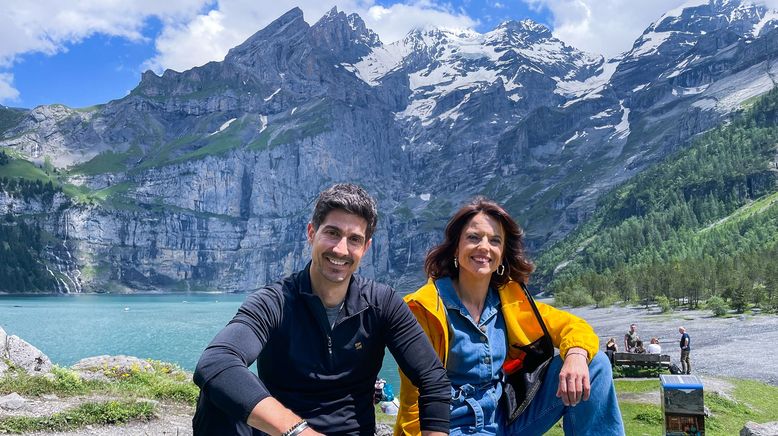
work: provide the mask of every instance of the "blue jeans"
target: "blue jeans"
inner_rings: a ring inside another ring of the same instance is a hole
[[[525,436],[542,435],[552,427],[560,418],[564,417],[563,426],[565,435],[625,435],[623,424],[613,382],[610,361],[604,353],[598,352],[589,364],[591,390],[589,400],[580,402],[574,407],[565,406],[560,398],[555,397],[563,361],[559,356],[553,358],[540,389],[528,407],[505,432],[506,435],[520,435]]]

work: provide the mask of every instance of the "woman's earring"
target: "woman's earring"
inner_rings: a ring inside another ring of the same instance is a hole
[[[498,267],[496,271],[497,274],[501,276],[504,274],[505,269],[505,265],[501,263]]]
[[[458,269],[458,260],[456,256],[454,258],[454,265],[455,269]]]

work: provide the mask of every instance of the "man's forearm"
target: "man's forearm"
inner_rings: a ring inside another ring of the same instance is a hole
[[[272,397],[266,397],[257,404],[249,415],[247,420],[247,424],[272,436],[277,436],[283,434],[303,420],[293,412]],[[312,429],[308,428],[299,435],[311,436],[320,434]]]
[[[422,431],[422,436],[446,436],[449,434],[445,432],[432,431]]]

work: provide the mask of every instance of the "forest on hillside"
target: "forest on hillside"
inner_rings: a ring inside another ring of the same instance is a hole
[[[753,307],[771,311],[778,310],[778,158],[778,88],[774,88],[729,123],[699,136],[689,147],[677,152],[603,197],[591,219],[539,257],[535,281],[546,284],[559,303],[569,305],[609,305],[617,301],[660,304],[666,311],[675,306],[697,307],[707,301],[711,307],[732,307],[740,313]]]

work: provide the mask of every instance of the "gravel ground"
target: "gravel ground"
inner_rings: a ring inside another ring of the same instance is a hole
[[[194,411],[192,407],[161,403],[158,418],[145,422],[132,422],[124,425],[110,426],[90,426],[67,432],[56,432],[26,433],[25,436],[153,436],[192,436],[192,426],[191,421]]]
[[[646,345],[651,337],[659,338],[663,354],[669,354],[673,362],[679,364],[680,356],[678,326],[684,326],[691,337],[691,355],[692,373],[710,377],[731,377],[757,380],[778,386],[778,370],[774,363],[773,352],[778,340],[778,315],[741,315],[729,318],[713,317],[710,311],[696,310],[684,310],[662,315],[657,308],[629,307],[585,308],[565,309],[589,321],[601,338],[601,350],[609,337],[615,337],[620,350],[623,349],[623,338],[631,323],[636,323],[639,335]]]

